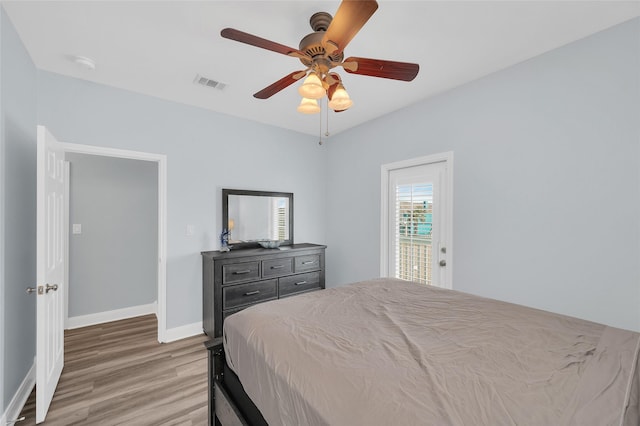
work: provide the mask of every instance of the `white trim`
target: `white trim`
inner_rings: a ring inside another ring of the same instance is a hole
[[[165,339],[165,343],[167,343],[194,336],[198,335],[203,334],[203,330],[202,321],[194,323],[169,329],[166,330]]]
[[[158,161],[158,284],[157,301],[158,307],[157,311],[158,325],[158,340],[161,344],[166,341],[167,328],[166,323],[166,280],[167,266],[166,261],[167,253],[167,163],[165,155],[162,160]]]
[[[72,329],[125,319],[145,315],[156,314],[157,310],[157,302],[145,305],[141,305],[86,315],[71,317],[68,318],[65,324],[65,329]]]
[[[61,144],[65,152],[114,157],[137,160],[150,161],[158,162],[158,278],[157,301],[158,333],[158,342],[166,342],[166,281],[167,267],[166,263],[167,241],[167,155],[94,146],[69,143],[63,143]]]
[[[444,285],[447,288],[453,288],[452,269],[453,271],[453,155],[453,150],[448,152],[440,153],[381,165],[381,210],[380,215],[381,219],[380,228],[380,277],[387,277],[389,272],[388,269],[387,254],[389,250],[388,225],[388,201],[389,193],[388,189],[390,172],[394,170],[417,166],[442,162],[446,162],[446,191],[448,195],[445,207],[445,214],[448,218],[445,232],[447,236],[447,265],[445,274]]]
[[[4,202],[5,182],[5,177],[4,173],[5,163],[5,154],[4,131],[0,127],[0,271],[5,271],[5,211]],[[4,378],[5,341],[4,335],[5,323],[5,275],[4,272],[0,274],[0,319],[3,323],[0,327],[0,371]],[[3,379],[0,388],[0,407],[4,409],[4,390],[5,384]],[[7,424],[4,415],[0,419],[0,425]],[[3,125],[1,118],[0,120],[0,126]],[[2,113],[0,104],[0,115]]]
[[[0,270],[5,272],[5,179],[6,181],[5,168],[6,159],[5,136],[6,132],[4,128],[5,122],[2,103],[0,101]],[[5,366],[5,339],[4,335],[5,331],[5,288],[5,273],[0,273],[0,320],[2,324],[0,327],[0,373],[4,378]],[[4,409],[4,391],[5,385],[4,380],[1,380],[0,387],[0,409]],[[0,418],[0,425],[6,424],[4,416]],[[0,100],[2,99],[2,84],[0,83]],[[0,81],[2,81],[2,66],[0,66]],[[2,32],[2,19],[0,19],[0,35]],[[2,55],[0,55],[0,65],[2,62]],[[27,284],[29,287],[34,284]]]
[[[388,188],[389,182],[389,174],[391,170],[390,165],[383,164],[381,167],[381,192],[380,205],[381,209],[380,216],[381,220],[380,225],[380,277],[388,277],[388,263],[387,254],[389,250],[388,221],[389,221],[388,206],[389,192]]]
[[[119,149],[71,143],[61,143],[62,146],[65,152],[75,153],[122,158],[128,159],[148,161],[154,161],[158,162],[162,160],[166,160],[166,155]]]
[[[65,183],[64,194],[64,233],[64,281],[63,285],[64,297],[64,324],[66,330],[69,319],[68,315],[69,295],[69,270],[70,238],[69,234],[70,206],[70,162],[64,160],[64,179]]]
[[[36,378],[36,360],[34,356],[33,363],[27,374],[18,388],[12,399],[9,403],[5,411],[0,419],[0,425],[14,425],[9,421],[15,421],[19,416],[31,392],[35,386]]]

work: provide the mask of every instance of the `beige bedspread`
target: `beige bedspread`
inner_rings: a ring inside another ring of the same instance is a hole
[[[224,325],[224,341],[227,360],[249,395],[270,425],[639,425],[638,403],[640,334],[568,317],[453,291],[390,279],[379,279],[307,294],[253,306],[227,318]]]

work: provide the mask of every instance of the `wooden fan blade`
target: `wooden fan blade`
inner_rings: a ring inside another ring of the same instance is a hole
[[[329,87],[333,86],[337,86],[337,84],[341,82],[339,75],[336,73],[330,73],[325,76],[324,81]]]
[[[330,85],[329,86],[327,89],[327,97],[330,102],[336,89],[340,82],[341,81],[336,81],[336,82]]]
[[[277,81],[258,92],[253,95],[255,98],[262,99],[266,99],[270,97],[289,86],[300,79],[306,75],[306,71],[295,71],[290,74]]]
[[[344,60],[343,68],[349,73],[405,81],[412,81],[416,76],[419,70],[419,64],[391,61],[365,58],[351,57]],[[352,63],[356,63],[357,67],[354,69]]]
[[[325,33],[321,44],[330,55],[338,54],[344,50],[347,45],[365,24],[377,9],[379,4],[374,0],[343,0]]]
[[[231,28],[226,28],[221,31],[221,36],[225,38],[247,44],[275,52],[290,56],[299,57],[307,57],[309,56],[295,48],[287,46],[253,35]]]

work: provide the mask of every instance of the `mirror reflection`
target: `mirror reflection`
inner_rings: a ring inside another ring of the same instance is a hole
[[[289,240],[290,218],[289,197],[238,195],[228,194],[228,220],[229,240],[230,244],[263,240]]]

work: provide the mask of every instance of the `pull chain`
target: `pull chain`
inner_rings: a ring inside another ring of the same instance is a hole
[[[330,134],[329,131],[329,101],[327,101],[324,105],[324,110],[327,117],[326,119],[327,121],[327,127],[324,133],[325,138],[328,138]],[[323,99],[320,99],[320,124],[320,129],[318,136],[319,140],[318,141],[318,145],[322,145],[322,103]]]
[[[319,140],[318,144],[321,146],[323,144],[322,137],[322,99],[320,99],[319,102],[320,107],[319,118]]]
[[[327,137],[328,138],[330,134],[329,131],[329,108],[327,103],[327,110],[326,108],[327,113],[326,122],[326,128],[325,137]]]

